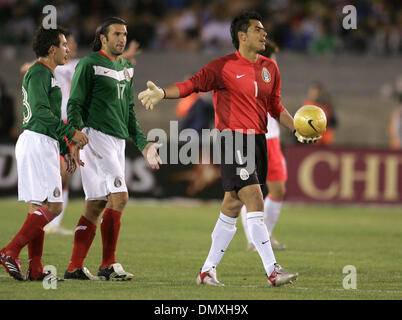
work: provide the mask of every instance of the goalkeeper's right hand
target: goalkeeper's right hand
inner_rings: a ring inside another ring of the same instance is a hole
[[[296,130],[294,130],[294,134],[299,142],[301,143],[305,143],[310,144],[315,143],[319,140],[320,140],[322,136],[311,137],[309,138],[303,136]]]
[[[164,90],[158,87],[151,81],[147,81],[147,89],[143,91],[138,94],[138,98],[146,109],[150,109],[152,110],[154,106],[155,105],[161,101],[165,96],[165,94]]]

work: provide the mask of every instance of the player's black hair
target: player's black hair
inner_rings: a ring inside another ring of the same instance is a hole
[[[61,34],[66,35],[66,30],[59,26],[54,29],[46,29],[41,26],[36,30],[33,40],[32,46],[37,58],[42,57],[47,57],[49,54],[49,50],[52,45],[56,47],[60,47],[60,40],[59,35]]]
[[[109,31],[109,26],[113,24],[121,24],[127,26],[127,23],[123,19],[116,17],[110,17],[103,21],[102,24],[97,27],[94,40],[92,46],[93,51],[97,51],[101,50],[102,44],[100,39],[100,35],[102,34],[107,37],[107,35]]]
[[[239,49],[239,44],[238,33],[239,31],[246,32],[250,26],[250,20],[255,20],[262,21],[262,18],[260,14],[256,12],[252,11],[248,12],[244,12],[234,18],[231,24],[230,30],[233,44],[236,49]]]

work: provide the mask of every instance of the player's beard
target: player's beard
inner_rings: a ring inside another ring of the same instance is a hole
[[[116,56],[118,56],[122,55],[122,54],[124,51],[125,46],[124,45],[122,49],[119,49],[116,45],[116,47],[111,48],[111,53]]]

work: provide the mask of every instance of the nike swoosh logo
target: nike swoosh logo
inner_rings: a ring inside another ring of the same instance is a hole
[[[221,248],[221,252],[224,253],[225,251],[226,250],[222,250]]]
[[[307,121],[309,122],[308,123],[313,130],[318,133],[318,132],[315,127],[314,127],[312,123],[314,121],[311,119]]]
[[[265,241],[261,243],[264,244],[270,241],[268,240]]]
[[[242,74],[244,75],[236,75],[237,80],[238,79],[246,75],[247,74]]]
[[[104,71],[104,74],[106,74],[110,71]]]

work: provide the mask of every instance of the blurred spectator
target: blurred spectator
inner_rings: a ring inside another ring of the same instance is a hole
[[[390,144],[390,148],[395,150],[402,149],[402,74],[397,79],[395,83],[395,91],[394,93],[398,101],[399,105],[392,111],[389,124],[388,131],[389,138]]]
[[[6,86],[3,80],[0,78],[0,139],[4,140],[11,139],[15,139],[18,135],[18,133],[15,125],[16,115],[15,116],[14,102],[13,98],[8,94]]]
[[[334,107],[331,100],[330,96],[320,82],[316,81],[311,83],[308,88],[307,93],[307,98],[302,105],[315,105],[323,109],[326,115],[327,119],[327,128],[321,139],[315,145],[323,145],[327,146],[332,144],[334,140],[334,135],[338,122]]]
[[[391,114],[389,128],[389,133],[388,131],[390,142],[390,148],[395,150],[400,149],[402,149],[402,96],[400,96],[399,105]]]
[[[151,48],[196,51],[203,47],[206,51],[223,50],[230,46],[229,32],[225,32],[232,17],[244,10],[256,9],[264,17],[264,24],[269,32],[269,37],[277,43],[282,51],[310,52],[314,54],[331,53],[341,51],[361,53],[372,52],[376,54],[389,55],[402,54],[402,7],[399,0],[333,0],[329,1],[315,0],[221,0],[217,1],[181,0],[91,0],[87,1],[69,0],[58,0],[53,2],[57,9],[58,23],[70,29],[79,41],[79,45],[86,47],[92,42],[93,31],[101,19],[113,15],[120,16],[127,20],[129,38],[138,40],[142,48]],[[31,38],[34,28],[43,18],[42,8],[46,3],[40,0],[0,0],[0,41],[9,44],[27,44]],[[345,16],[342,10],[345,5],[355,5],[357,12],[357,30],[347,30],[342,27],[342,21]]]
[[[190,128],[196,130],[200,136],[203,129],[210,129],[214,128],[214,111],[212,99],[212,95],[209,93],[197,93],[189,100],[182,99],[177,106],[176,110],[178,114],[183,114],[182,118],[179,122],[179,131],[182,131],[183,129]],[[187,112],[184,110],[187,109]]]
[[[230,34],[230,30],[231,20],[227,13],[226,9],[223,2],[213,2],[209,7],[211,14],[210,18],[203,26],[201,33],[201,40],[203,49],[207,51],[230,50],[232,49],[232,40]]]

